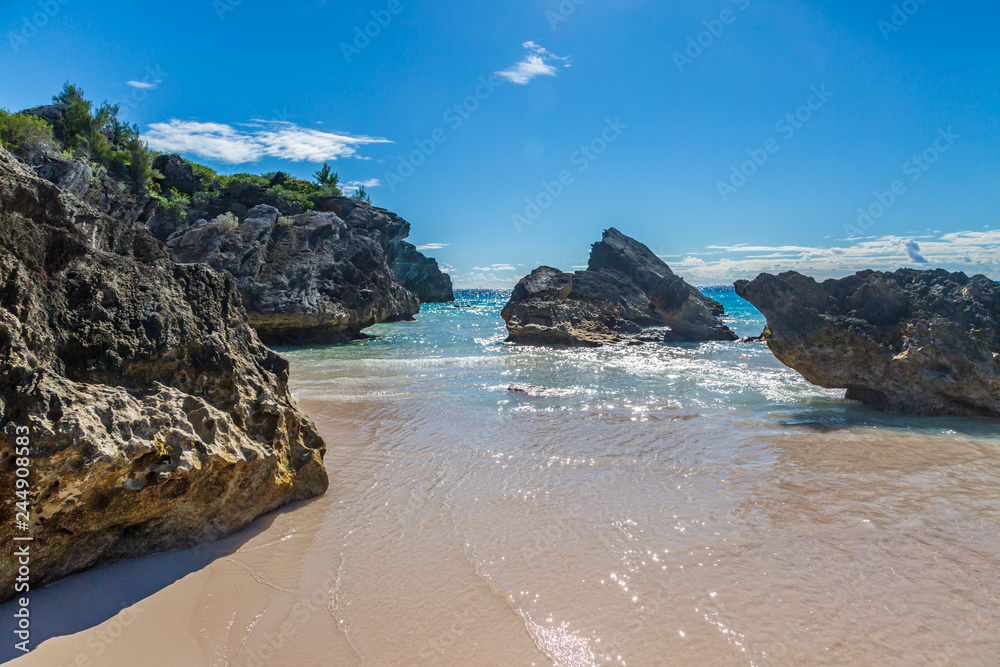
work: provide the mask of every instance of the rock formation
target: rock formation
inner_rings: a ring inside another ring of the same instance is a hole
[[[30,485],[31,584],[35,587],[99,563],[214,539],[246,526],[255,517],[285,503],[323,493],[328,483],[323,461],[325,447],[310,420],[295,407],[287,388],[288,363],[262,345],[249,327],[234,280],[205,266],[175,264],[142,225],[109,217],[35,175],[8,152],[0,148],[0,486],[8,490],[0,502],[0,539],[9,546],[16,531],[14,497],[16,470],[27,462]],[[15,561],[0,559],[0,599],[14,594]],[[28,457],[15,450],[19,427],[28,427]]]
[[[645,246],[612,228],[606,231],[601,242],[594,244],[587,270],[570,274],[550,267],[540,267],[519,282],[502,312],[511,342],[592,347],[621,341],[642,335],[644,328],[661,327],[663,342],[732,341],[737,337],[719,318],[725,311],[720,304],[706,297],[673,273],[669,267]]]
[[[1000,418],[1000,285],[986,277],[936,270],[921,271],[902,269],[893,273],[865,271],[850,277],[820,283],[794,272],[775,275],[764,274],[752,281],[737,281],[736,292],[760,310],[769,321],[764,337],[776,357],[818,386],[847,389],[846,397],[888,411],[918,414],[952,414]]]
[[[252,324],[264,341],[277,345],[341,342],[359,338],[363,329],[380,322],[412,319],[422,302],[453,301],[450,278],[439,270],[436,261],[424,256],[405,240],[411,230],[408,222],[393,213],[342,196],[328,195],[315,200],[315,210],[296,214],[273,188],[290,182],[290,177],[280,172],[262,180],[263,185],[231,183],[220,190],[205,190],[204,178],[178,155],[159,155],[154,162],[161,188],[203,195],[182,221],[165,214],[154,214],[147,224],[178,262],[206,263],[235,276]],[[235,226],[227,213],[233,213],[242,221]]]
[[[441,271],[436,260],[425,256],[410,243],[401,241],[391,260],[392,270],[398,281],[407,289],[416,295],[421,303],[441,303],[455,301],[450,275]]]
[[[198,221],[173,233],[167,240],[167,249],[177,262],[204,263],[234,276],[251,322],[263,341],[276,345],[340,342],[360,337],[362,329],[383,321],[411,319],[420,310],[417,298],[397,282],[386,258],[386,241],[398,233],[388,216],[360,207],[345,209],[349,223],[333,212],[311,212],[283,218],[275,208],[260,204],[249,211],[243,221],[235,225],[232,218]]]

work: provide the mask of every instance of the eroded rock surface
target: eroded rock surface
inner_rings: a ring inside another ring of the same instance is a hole
[[[31,581],[33,588],[99,563],[218,538],[246,526],[252,519],[285,503],[323,493],[328,483],[323,461],[325,447],[309,418],[296,408],[287,389],[288,363],[261,343],[250,328],[234,280],[205,266],[175,264],[146,231],[109,217],[36,176],[9,153],[0,148],[0,485],[9,490],[0,501],[0,541],[13,545],[16,454],[18,427],[28,427],[31,500]],[[0,561],[0,599],[12,596],[16,563],[6,557]]]
[[[777,358],[815,384],[829,388],[846,388],[846,397],[892,412],[1000,417],[1000,285],[986,277],[937,270],[921,271],[902,269],[893,273],[865,271],[849,277],[820,283],[799,273],[763,274],[754,280],[736,282],[737,293],[758,308],[768,318],[765,340]]]
[[[334,212],[311,212],[289,217],[280,216],[278,210],[264,204],[252,208],[238,225],[223,218],[198,221],[173,233],[167,240],[167,248],[173,258],[183,263],[203,263],[234,276],[252,325],[263,341],[277,345],[341,342],[361,337],[361,330],[379,322],[411,319],[419,310],[419,299],[397,282],[386,258],[386,248],[397,232],[388,216],[369,215],[360,207],[346,208],[347,221]]]
[[[443,303],[455,301],[450,275],[441,271],[436,260],[425,256],[411,243],[403,241],[398,244],[391,259],[392,270],[398,281],[407,289],[417,296],[421,303]]]
[[[737,336],[718,318],[725,313],[722,305],[706,297],[671,271],[669,267],[644,245],[612,228],[606,231],[601,242],[594,244],[587,270],[569,273],[550,267],[540,267],[519,282],[502,312],[509,332],[509,341],[530,344],[553,344],[580,347],[593,347],[639,337],[651,328],[658,327],[664,330],[660,339],[666,342],[735,341]]]

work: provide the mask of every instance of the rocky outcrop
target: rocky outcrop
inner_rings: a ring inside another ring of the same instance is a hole
[[[0,148],[0,485],[9,491],[0,501],[0,540],[10,545],[14,534],[27,534],[14,524],[17,469],[27,464],[30,486],[31,584],[35,587],[99,563],[218,538],[246,526],[253,518],[282,504],[321,493],[327,488],[323,443],[310,420],[295,407],[287,388],[288,363],[261,344],[249,325],[234,280],[205,266],[174,264],[146,231],[108,217],[38,177]],[[13,559],[0,559],[0,599],[11,597],[17,569]]]
[[[764,274],[752,281],[736,282],[737,293],[760,310],[769,321],[764,339],[777,358],[818,386],[847,389],[846,397],[888,411],[918,414],[951,414],[1000,418],[1000,285],[986,277],[937,270],[921,271],[902,269],[893,273],[866,271],[847,278],[820,283],[792,271],[777,276]]]
[[[601,242],[594,244],[587,270],[570,274],[550,267],[540,267],[519,282],[502,312],[511,342],[591,347],[640,337],[652,327],[660,328],[659,339],[668,342],[733,341],[737,336],[718,318],[725,313],[722,305],[706,297],[671,271],[669,267],[645,246],[612,228],[606,231]]]
[[[284,218],[274,207],[263,205],[252,208],[241,222],[234,224],[231,219],[202,220],[174,232],[167,240],[167,249],[176,262],[203,263],[234,276],[252,325],[265,342],[282,345],[340,342],[360,337],[362,329],[383,321],[410,319],[420,310],[417,298],[397,282],[386,258],[386,249],[402,232],[397,221],[376,209],[346,205],[340,208],[342,217],[334,212],[312,212]]]
[[[175,154],[162,154],[155,158],[152,165],[158,174],[156,181],[163,192],[174,190],[187,195],[192,195],[203,187],[202,179],[196,175],[191,164],[179,155]]]
[[[49,105],[44,105],[25,110],[20,113],[35,116],[44,120],[52,127],[53,138],[61,143],[65,143],[68,138],[67,123],[67,119],[69,108],[67,104],[53,104]]]
[[[416,295],[421,303],[443,303],[455,301],[450,275],[441,271],[436,260],[427,257],[417,250],[413,244],[403,241],[398,244],[398,248],[391,261],[391,266],[396,279],[407,289]]]
[[[83,199],[90,190],[94,176],[93,170],[89,164],[83,160],[79,159],[63,160],[47,159],[35,172],[40,176],[54,183],[62,190],[69,193],[78,198]]]

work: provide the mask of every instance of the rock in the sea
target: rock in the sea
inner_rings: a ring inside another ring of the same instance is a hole
[[[234,276],[252,325],[264,342],[277,345],[341,342],[361,337],[361,330],[379,322],[411,319],[420,310],[417,298],[396,281],[386,257],[386,246],[402,229],[394,225],[394,220],[376,210],[357,206],[341,209],[347,220],[334,212],[311,212],[285,218],[272,206],[260,205],[252,208],[238,225],[226,217],[198,221],[173,233],[167,240],[168,251],[178,262],[207,264]]]
[[[587,271],[568,273],[549,267],[540,267],[519,282],[502,312],[509,332],[509,341],[530,344],[553,344],[580,347],[593,347],[635,338],[651,327],[664,327],[663,342],[732,341],[738,337],[718,318],[725,313],[723,307],[674,274],[669,267],[644,245],[612,228],[606,231],[601,242],[594,244]]]
[[[262,344],[249,326],[234,280],[205,266],[175,264],[147,232],[122,225],[36,176],[9,153],[0,149],[0,485],[7,491],[0,501],[0,542],[11,545],[14,535],[31,535],[30,580],[33,588],[100,563],[215,539],[245,527],[254,518],[281,505],[325,492],[328,482],[323,460],[325,446],[308,417],[296,408],[287,388],[288,363]],[[15,524],[17,470],[28,470],[30,524],[27,532]],[[17,562],[0,558],[0,600],[13,595]]]
[[[412,244],[402,240],[396,248],[391,260],[391,266],[396,279],[407,289],[416,295],[421,303],[441,303],[455,301],[450,275],[441,271],[436,260],[425,256]]]
[[[736,292],[760,310],[767,318],[766,341],[777,358],[818,386],[847,389],[846,397],[890,412],[1000,417],[1000,284],[986,277],[936,270],[921,271],[902,269],[893,273],[865,271],[849,277],[821,283],[792,271],[775,276],[764,273],[753,281],[737,281]]]

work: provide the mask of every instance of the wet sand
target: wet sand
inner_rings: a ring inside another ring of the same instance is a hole
[[[261,519],[244,533],[191,552],[159,555],[78,575],[59,584],[59,599],[85,604],[88,580],[120,572],[135,581],[171,562],[194,558],[191,571],[93,628],[47,641],[14,665],[281,665],[814,664],[996,664],[1000,653],[1000,454],[994,441],[849,429],[825,433],[799,426],[776,434],[751,421],[730,432],[737,443],[718,448],[716,428],[696,416],[636,419],[616,411],[553,416],[529,411],[496,418],[489,424],[456,408],[397,399],[361,400],[301,399],[330,445],[331,491],[325,496]]]

